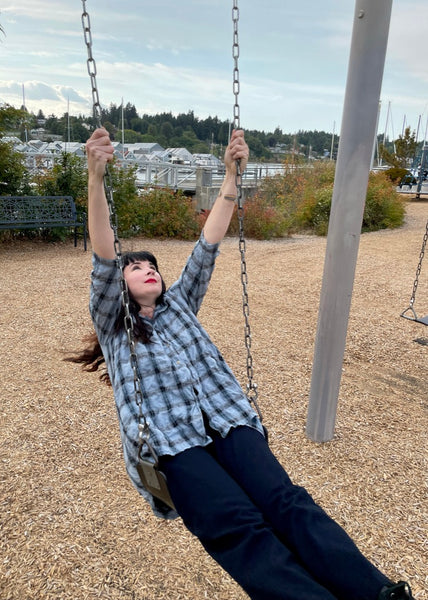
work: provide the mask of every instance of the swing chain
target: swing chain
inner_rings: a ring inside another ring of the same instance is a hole
[[[246,242],[244,232],[244,215],[242,178],[242,174],[239,159],[236,163],[236,177],[235,182],[237,190],[237,209],[239,228],[239,248],[241,259],[241,276],[243,307],[243,312],[245,323],[245,345],[247,353],[246,365],[247,377],[247,397],[257,411],[260,421],[262,421],[262,414],[257,402],[258,394],[257,384],[253,380],[254,373],[251,346],[251,329],[249,319],[250,312],[249,305],[249,300],[247,287],[248,283],[248,277],[246,263]],[[239,94],[240,90],[239,69],[238,61],[240,52],[238,29],[239,15],[238,0],[233,0],[232,18],[233,20],[233,57],[234,61],[233,80],[233,92],[235,97],[233,125],[234,129],[240,129],[240,115]]]
[[[428,221],[427,219],[426,230],[423,239],[423,241],[420,253],[419,260],[416,272],[416,276],[413,285],[413,289],[412,294],[410,300],[409,308],[413,308],[413,303],[414,305],[418,285],[419,281],[419,277],[421,272],[423,259],[424,258],[425,250],[428,239]]]
[[[239,13],[238,2],[237,0],[233,0],[232,18],[233,20],[233,57],[234,61],[233,80],[233,93],[235,97],[234,112],[233,124],[235,129],[240,129],[240,117],[239,94],[240,90],[239,67],[238,59],[240,54],[239,37],[238,25],[239,21]]]
[[[113,181],[109,167],[106,165],[103,182],[109,213],[110,224],[114,237],[114,248],[117,266],[119,270],[119,282],[121,294],[121,300],[124,311],[124,327],[127,337],[130,353],[130,359],[133,376],[134,391],[139,413],[139,452],[145,443],[157,464],[158,458],[148,441],[149,433],[149,428],[143,412],[143,397],[141,376],[139,370],[135,342],[133,317],[130,312],[130,301],[128,288],[124,274],[123,256],[120,240],[118,234],[118,219],[113,196]],[[87,66],[92,88],[93,112],[95,122],[97,127],[101,127],[101,108],[96,77],[97,71],[95,61],[92,54],[92,38],[89,14],[86,10],[86,0],[82,0],[83,11],[82,16],[82,24],[88,55]]]
[[[101,108],[96,79],[97,72],[95,60],[92,55],[92,38],[90,21],[90,17],[86,10],[86,0],[82,0],[83,9],[82,16],[82,24],[85,42],[88,54],[87,65],[88,73],[90,77],[92,94],[93,116],[98,126],[101,126]]]

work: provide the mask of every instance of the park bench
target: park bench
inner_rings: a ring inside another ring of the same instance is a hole
[[[74,246],[77,246],[78,229],[82,229],[84,250],[87,251],[87,232],[86,217],[84,213],[78,214],[74,200],[69,196],[0,196],[0,230],[41,229],[48,229],[60,227],[72,228],[74,232]]]

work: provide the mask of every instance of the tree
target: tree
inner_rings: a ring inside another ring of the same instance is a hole
[[[124,132],[124,139],[125,143],[135,143],[142,142],[143,135],[131,129],[125,129]]]
[[[69,153],[63,152],[60,159],[49,172],[39,177],[36,182],[37,188],[37,193],[41,195],[65,195],[72,196],[75,200],[77,205],[82,206],[86,206],[87,190],[87,168],[84,159]]]
[[[268,157],[270,153],[269,152],[258,137],[252,134],[246,135],[246,140],[250,150],[251,154],[257,158]]]
[[[221,124],[218,131],[217,136],[217,142],[222,145],[225,146],[227,145],[229,139],[230,123],[227,121]]]
[[[138,117],[131,119],[131,121],[130,128],[135,131],[139,133],[145,133],[147,130],[147,125],[145,129],[144,128],[144,124],[143,120]]]
[[[135,165],[128,167],[120,167],[115,161],[111,166],[110,170],[113,188],[115,208],[117,213],[120,235],[126,236],[131,235],[134,231],[140,204],[136,182],[136,172],[137,168]]]
[[[156,138],[158,134],[157,127],[155,124],[150,124],[148,127],[147,131],[147,135],[151,137],[153,139],[150,141],[156,141]]]
[[[104,123],[103,121],[103,127],[109,132],[110,136],[110,138],[114,140],[117,132],[117,129],[115,125],[109,121],[105,121]]]
[[[402,159],[405,164],[402,166],[410,166],[415,156],[417,147],[416,136],[415,132],[411,133],[410,127],[406,127],[404,134],[404,137],[400,135],[398,139],[395,141],[396,155]]]
[[[8,129],[18,129],[25,113],[8,105],[6,105],[0,108],[0,195],[16,195],[29,193],[29,174],[25,164],[25,159],[24,155],[14,150],[11,144],[1,141]]]
[[[379,151],[381,158],[388,164],[394,167],[405,168],[410,167],[416,153],[417,147],[416,134],[415,132],[411,133],[410,126],[405,129],[404,135],[399,135],[399,138],[394,142],[395,152],[390,152],[381,143]]]
[[[184,147],[190,152],[194,152],[194,147],[200,143],[192,127],[188,127],[183,133],[182,137],[180,139],[180,146]]]
[[[81,118],[71,117],[70,121],[71,137],[71,141],[85,143],[89,138],[91,133],[88,128],[84,126]]]
[[[161,134],[166,140],[168,144],[174,134],[174,129],[170,121],[166,121],[162,123],[160,131]]]
[[[16,195],[27,194],[30,192],[29,183],[29,174],[25,164],[25,159],[24,155],[18,152],[14,151],[11,144],[0,141],[0,195]]]
[[[139,117],[135,106],[135,105],[132,104],[128,102],[124,108],[124,115],[125,127],[130,128],[131,128],[131,125],[132,121]]]
[[[23,120],[26,118],[26,113],[11,106],[6,104],[0,108],[0,138],[4,136],[7,131],[11,129],[18,129]]]

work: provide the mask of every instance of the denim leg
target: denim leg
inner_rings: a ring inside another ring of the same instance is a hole
[[[206,550],[242,587],[252,600],[337,600],[334,596],[314,580],[285,545],[280,541],[262,515],[239,485],[228,475],[207,448],[195,447],[172,457],[161,457],[160,466],[167,477],[169,490],[177,510],[186,526],[200,541]]]
[[[318,506],[304,489],[293,484],[283,468],[271,452],[263,436],[249,427],[237,427],[224,439],[215,434],[214,441],[217,459],[247,494],[260,510],[278,537],[292,552],[315,580],[319,582],[340,600],[376,600],[381,588],[391,581],[365,558],[345,531]]]

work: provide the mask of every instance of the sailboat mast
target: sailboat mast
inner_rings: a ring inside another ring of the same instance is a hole
[[[71,140],[70,135],[70,121],[69,102],[69,98],[68,96],[67,103],[67,144],[69,145]],[[66,152],[68,151],[68,147],[66,144]]]
[[[122,130],[122,157],[124,160],[125,155],[124,138],[124,105],[123,96],[122,99],[121,112]]]
[[[25,112],[26,113],[25,94],[25,89],[24,84],[22,84],[22,88],[23,104],[23,108]],[[28,140],[28,134],[27,125],[27,121],[25,118],[24,127],[25,137],[25,141],[27,144]]]
[[[333,159],[334,143],[335,135],[335,131],[336,123],[334,120],[333,125],[333,130],[331,143],[330,158],[331,162]]]

